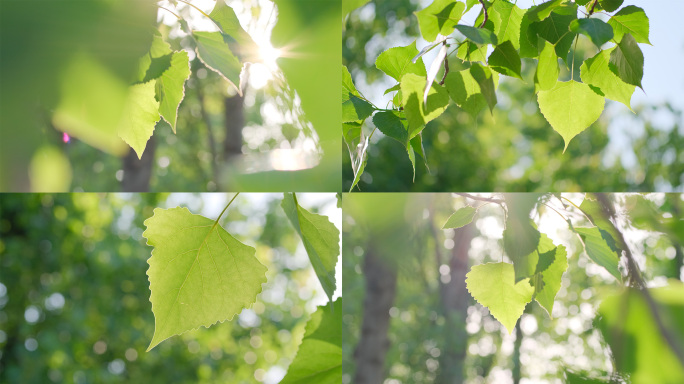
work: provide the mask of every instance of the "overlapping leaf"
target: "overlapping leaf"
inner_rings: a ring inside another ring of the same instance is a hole
[[[470,206],[466,206],[458,210],[451,215],[443,226],[442,229],[453,228],[458,228],[462,227],[471,223],[478,209]]]
[[[618,268],[619,257],[616,250],[612,236],[607,232],[597,227],[575,227],[575,231],[582,237],[586,253],[592,261],[603,267],[619,281],[622,281],[622,277]]]
[[[335,266],[340,253],[340,248],[339,244],[340,234],[339,230],[329,220],[326,216],[312,213],[299,206],[294,193],[285,193],[281,206],[295,229],[301,238],[315,272],[326,294],[331,298],[335,290]]]
[[[401,78],[401,84],[402,102],[408,122],[409,132],[409,137],[412,138],[419,134],[427,123],[440,115],[446,110],[449,100],[448,92],[441,86],[434,83],[428,92],[427,103],[423,103],[423,95],[426,84],[426,77],[408,73]]]
[[[644,59],[643,54],[636,41],[631,34],[625,34],[610,54],[609,64],[610,70],[626,83],[643,88],[641,84],[643,73]]]
[[[590,38],[593,43],[599,48],[613,38],[613,31],[612,27],[601,20],[596,18],[586,18],[582,19],[573,20],[570,24],[570,30],[575,33],[580,33],[585,35]]]
[[[155,82],[151,81],[147,83],[133,85],[129,88],[129,92],[119,125],[118,132],[119,136],[130,146],[134,149],[139,158],[141,158],[147,142],[152,135],[157,121],[160,119],[159,110],[159,103],[155,98]]]
[[[337,384],[342,381],[342,299],[338,298],[331,306],[320,306],[312,315],[306,326],[303,338],[296,355],[289,367],[287,373],[280,384],[304,384],[308,383]]]
[[[422,58],[417,59],[415,63],[411,60],[419,53],[417,49],[415,41],[409,45],[404,47],[397,47],[391,48],[381,53],[376,60],[375,64],[377,68],[396,80],[401,81],[405,74],[410,73],[421,76],[428,76]]]
[[[427,7],[420,11],[415,12],[421,33],[424,39],[429,42],[434,41],[438,34],[446,36],[452,33],[455,26],[461,18],[466,5],[462,2],[453,0],[435,0]]]
[[[563,273],[568,269],[567,252],[564,246],[560,245],[551,252],[541,253],[537,271],[532,279],[535,289],[535,299],[547,312],[550,317],[552,317],[553,307],[555,298],[561,286],[561,280]],[[546,266],[541,268],[539,266]]]
[[[609,19],[608,24],[613,27],[615,41],[622,41],[622,37],[627,33],[631,34],[637,42],[650,44],[649,37],[649,20],[644,11],[644,10],[636,6],[631,5],[623,8]]]
[[[540,53],[538,63],[535,74],[535,82],[537,85],[539,90],[549,90],[555,87],[558,80],[559,70],[558,58],[555,52],[554,47],[551,43],[544,41],[544,47]]]
[[[623,81],[614,73],[610,70],[609,65],[610,56],[615,49],[615,47],[598,52],[595,56],[585,60],[580,69],[580,73],[582,81],[598,89],[606,98],[617,101],[622,103],[631,109],[631,98],[637,86],[628,84]]]
[[[522,80],[521,71],[521,60],[517,51],[510,40],[508,40],[496,46],[494,50],[488,58],[488,63],[491,68],[496,71],[507,76],[516,77]]]
[[[266,280],[266,268],[255,256],[255,249],[238,241],[214,221],[199,215],[192,214],[187,208],[166,209],[155,208],[153,216],[145,221],[146,230],[143,234],[148,244],[154,247],[147,272],[150,283],[152,310],[155,317],[155,331],[148,351],[167,338],[203,326],[208,327],[215,323],[231,319],[236,314],[253,303]]]

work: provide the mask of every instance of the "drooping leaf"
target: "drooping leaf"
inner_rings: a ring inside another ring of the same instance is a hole
[[[375,109],[370,103],[363,99],[350,93],[343,93],[342,114],[342,123],[366,120],[375,110]]]
[[[482,109],[487,108],[487,101],[481,92],[479,83],[473,77],[469,69],[459,71],[453,71],[448,74],[445,80],[445,85],[452,100],[461,108],[472,116],[476,116]]]
[[[233,8],[226,5],[225,0],[217,0],[214,8],[208,16],[218,25],[222,33],[231,37],[235,40],[235,44],[231,44],[231,50],[245,61],[253,60],[257,55],[258,47],[251,37],[244,29],[241,25]]]
[[[463,25],[456,25],[455,28],[472,42],[479,45],[488,44],[497,45],[498,42],[496,34],[488,29],[484,28],[476,28],[471,26]]]
[[[340,233],[333,223],[329,221],[328,217],[310,212],[300,206],[294,193],[285,193],[281,206],[295,229],[301,238],[315,272],[324,290],[329,298],[331,299],[336,287],[335,276],[335,266],[340,253],[340,248],[339,243],[340,237]]]
[[[548,90],[553,88],[557,82],[559,74],[559,69],[558,58],[555,52],[554,47],[551,43],[544,41],[544,47],[539,55],[539,59],[535,75],[535,82],[538,86],[539,90]]]
[[[477,209],[471,206],[467,206],[456,211],[451,215],[441,229],[454,228],[460,228],[471,223],[477,211]]]
[[[362,123],[355,122],[342,123],[343,131],[343,137],[347,145],[349,150],[355,150],[357,146],[360,142],[361,136],[361,131]]]
[[[680,348],[684,343],[684,285],[679,281],[669,279],[667,287],[649,288],[646,293],[633,288],[624,289],[617,294],[603,299],[598,309],[595,323],[609,347],[617,371],[629,375],[632,383],[651,383],[674,384],[684,382],[684,369],[672,348],[672,343]],[[646,298],[646,294],[651,296],[653,307]],[[662,328],[667,329],[667,336],[663,335]],[[654,315],[654,307],[657,312],[657,319]]]
[[[295,357],[288,369],[287,373],[280,384],[304,384],[308,383],[337,384],[342,381],[342,298],[337,298],[332,306],[320,306],[311,316],[306,326],[304,335]]]
[[[631,34],[637,42],[642,43],[651,44],[649,40],[649,20],[643,9],[632,5],[630,5],[623,8],[608,20],[608,24],[613,27],[614,35],[614,39],[618,41],[622,40],[622,37],[627,33]]]
[[[138,74],[136,77],[136,82],[145,83],[158,78],[171,66],[172,51],[168,43],[164,41],[160,34],[156,33],[155,32],[149,52],[144,55],[139,61],[138,70]]]
[[[230,41],[230,38],[220,32],[191,32],[197,44],[196,52],[201,61],[210,69],[218,73],[228,81],[237,90],[238,94],[242,95],[242,91],[240,88],[240,75],[242,68],[242,64],[240,60],[231,50],[226,40]]]
[[[540,263],[547,261],[553,261],[556,247],[550,239],[544,234],[534,228],[527,234],[523,232],[523,237],[530,237],[537,240],[537,244],[533,251],[527,254],[509,254],[513,262],[515,274],[515,283],[526,278],[532,278],[537,273],[543,272],[548,266]],[[511,234],[518,232],[513,228],[507,228],[504,232],[504,241],[515,242],[516,238],[511,238]],[[509,249],[512,249],[509,244]]]
[[[410,141],[410,145],[413,151],[423,158],[425,167],[429,173],[430,170],[425,153],[425,151],[422,140],[422,133],[420,133],[414,137]],[[415,177],[415,164],[414,166],[414,179]]]
[[[538,92],[538,101],[541,112],[550,124],[563,138],[565,142],[564,152],[566,150],[572,138],[587,128],[599,118],[603,110],[605,99],[597,94],[586,84],[571,80],[566,82],[558,82],[553,89]]]
[[[177,111],[184,97],[184,86],[185,82],[191,74],[187,52],[183,51],[173,52],[171,59],[169,68],[163,72],[161,76],[157,81],[157,94],[160,103],[159,108],[159,112],[172,128],[174,133],[176,132]]]
[[[597,88],[604,94],[606,98],[620,102],[627,106],[631,110],[630,100],[637,86],[628,84],[623,81],[609,69],[610,54],[615,50],[615,47],[609,49],[601,51],[591,58],[585,60],[580,69],[581,78],[583,82]]]
[[[354,84],[350,73],[347,67],[343,65],[342,68],[342,85],[343,89],[352,94],[360,97],[360,95],[357,89]]]
[[[613,247],[608,244],[614,241],[609,233],[596,227],[575,227],[575,231],[582,237],[584,243],[585,251],[591,260],[604,268],[619,281],[622,281],[622,277],[619,271],[618,266],[619,258]]]
[[[605,11],[609,12],[613,12],[619,8],[622,4],[624,0],[598,0],[598,1],[600,5]]]
[[[405,117],[402,116],[401,112],[397,111],[383,111],[376,113],[373,117],[373,123],[383,134],[400,142],[405,147],[407,147],[409,142],[408,133],[408,124]]]
[[[579,207],[583,213],[585,215],[589,217],[591,223],[600,229],[610,234],[610,237],[606,237],[609,247],[616,252],[620,252],[615,241],[618,237],[618,231],[614,224],[611,222],[598,199],[593,193],[587,193]]]
[[[513,265],[506,263],[488,263],[475,266],[466,274],[466,287],[474,299],[483,306],[487,307],[494,318],[504,325],[510,334],[513,330],[517,321],[522,314],[526,306],[532,299],[534,289],[527,279],[514,284],[514,270]]]
[[[593,43],[599,48],[613,38],[613,30],[611,26],[600,19],[593,18],[574,19],[570,24],[570,30],[575,33],[580,33],[585,35],[590,38]]]
[[[516,77],[522,80],[521,71],[521,60],[517,51],[510,40],[508,40],[498,45],[490,55],[488,59],[488,65],[494,70],[502,74],[513,77]]]
[[[570,31],[569,27],[572,22],[577,19],[577,5],[573,3],[566,3],[561,6],[555,8],[548,17],[541,21],[535,22],[533,27],[539,36],[551,43],[554,44],[557,56],[565,60],[569,51],[576,34]]]
[[[470,72],[473,78],[478,84],[480,88],[480,91],[487,103],[491,113],[495,105],[497,104],[495,75],[489,68],[474,62],[470,69]]]
[[[465,4],[459,1],[451,0],[436,0],[427,7],[422,10],[415,12],[421,33],[423,37],[426,41],[431,42],[435,40],[438,34],[447,36],[453,32],[454,27],[461,18],[465,9]]]
[[[375,64],[377,68],[384,72],[391,77],[398,81],[402,79],[405,74],[410,73],[425,77],[427,74],[422,58],[417,59],[415,63],[411,61],[418,53],[415,41],[409,45],[404,47],[397,47],[391,48],[381,53],[376,60]]]
[[[409,138],[415,137],[424,127],[427,123],[442,114],[448,105],[449,97],[445,88],[434,83],[428,93],[427,103],[423,103],[423,93],[426,82],[426,77],[408,73],[401,78],[401,84],[402,102],[408,122],[409,130]]]
[[[631,34],[625,34],[621,40],[610,54],[609,66],[611,71],[626,83],[643,88],[641,84],[643,73],[644,59],[643,54],[636,41]]]
[[[567,252],[563,245],[559,245],[553,251],[540,254],[539,265],[546,264],[552,259],[551,264],[546,268],[536,273],[534,280],[541,281],[541,284],[535,284],[535,299],[547,312],[551,318],[555,297],[559,290],[561,285],[561,280],[563,273],[568,269]]]
[[[148,261],[149,267],[147,273],[150,283],[152,310],[155,317],[155,331],[148,351],[167,338],[202,326],[208,327],[217,322],[228,320],[253,303],[266,280],[266,268],[255,256],[255,249],[238,241],[213,220],[192,213],[186,208],[177,207],[168,209],[155,208],[154,215],[144,222],[146,229],[143,235],[154,249]]]
[[[127,100],[122,115],[118,130],[119,137],[134,149],[139,158],[142,156],[147,142],[153,133],[156,122],[160,120],[159,109],[159,103],[155,98],[155,81],[142,84],[137,84],[130,86]]]

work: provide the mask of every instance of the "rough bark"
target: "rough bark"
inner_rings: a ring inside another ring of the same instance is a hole
[[[147,143],[146,147],[140,160],[134,150],[130,149],[128,153],[123,159],[123,178],[121,182],[121,188],[123,192],[148,192],[154,161],[156,145],[156,141],[153,135]]]
[[[453,239],[454,245],[449,260],[450,274],[451,278],[448,283],[440,285],[441,301],[444,315],[446,320],[444,328],[445,343],[440,363],[440,383],[452,383],[456,384],[464,382],[464,367],[467,344],[467,333],[465,328],[469,301],[469,295],[467,291],[465,281],[468,268],[468,252],[473,235],[472,224],[455,230]]]
[[[390,319],[389,311],[393,304],[396,293],[397,271],[372,250],[368,249],[362,266],[366,287],[366,294],[363,304],[363,317],[359,342],[354,353],[354,357],[356,364],[356,375],[353,383],[360,384],[382,384],[386,375],[385,364],[385,357],[390,345],[388,334]]]

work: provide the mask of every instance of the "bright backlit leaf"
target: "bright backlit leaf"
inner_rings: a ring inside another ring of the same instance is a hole
[[[342,380],[342,298],[338,298],[332,305],[320,306],[311,316],[306,326],[304,335],[295,357],[289,367],[286,375],[279,384],[305,384],[309,383],[332,384],[339,384]]]
[[[159,112],[164,119],[170,124],[175,134],[176,130],[177,112],[180,104],[184,97],[184,84],[191,74],[187,52],[183,51],[173,52],[169,69],[163,72],[161,76],[157,81],[157,94],[159,98]]]
[[[525,307],[532,299],[534,288],[530,285],[529,278],[514,284],[514,266],[507,263],[488,263],[475,266],[466,274],[466,287],[474,299],[483,306],[487,307],[494,318],[504,325],[510,334],[513,330],[517,321],[523,313]]]
[[[415,12],[421,33],[423,37],[426,41],[431,42],[436,39],[438,34],[446,36],[452,33],[455,26],[460,19],[466,6],[463,2],[452,0],[436,0],[423,10]]]
[[[553,88],[557,84],[559,73],[559,69],[558,58],[555,52],[554,47],[551,43],[544,41],[544,47],[540,53],[538,63],[535,74],[535,82],[540,90],[548,90]]]
[[[575,227],[575,231],[580,235],[584,243],[585,251],[591,260],[604,268],[619,281],[622,281],[622,277],[618,268],[619,257],[611,243],[614,244],[614,240],[609,233],[596,227]]]
[[[315,272],[324,290],[330,299],[335,291],[336,284],[335,279],[335,266],[340,253],[340,248],[339,244],[340,236],[340,232],[330,220],[325,216],[309,212],[298,204],[295,194],[291,193],[285,193],[281,206],[295,229],[301,238]]]
[[[495,27],[494,31],[500,44],[506,41],[510,41],[516,50],[520,48],[520,34],[522,18],[525,12],[516,5],[505,0],[494,1],[490,9],[490,17]]]
[[[144,222],[146,229],[143,233],[148,245],[153,246],[152,256],[148,260],[149,268],[147,272],[150,283],[152,310],[155,317],[155,331],[148,351],[167,338],[202,326],[208,327],[217,322],[228,320],[253,303],[266,280],[265,274],[267,269],[255,256],[256,250],[238,241],[213,220],[192,213],[186,208],[177,207],[168,209],[155,208],[154,215]]]
[[[636,6],[631,5],[623,8],[608,20],[608,24],[613,27],[614,35],[614,39],[619,42],[625,34],[628,33],[632,35],[637,42],[651,44],[649,40],[649,20],[644,11],[644,10]]]
[[[126,143],[134,149],[139,158],[141,158],[147,142],[152,135],[157,121],[160,119],[159,110],[159,103],[155,98],[155,81],[146,83],[132,85],[129,89],[129,94],[123,111],[121,120],[119,124],[118,134]]]
[[[453,71],[448,74],[445,80],[445,85],[452,100],[460,107],[471,115],[476,116],[482,109],[487,108],[487,101],[481,92],[479,83],[473,77],[469,69],[459,71]]]
[[[419,53],[415,41],[409,45],[404,47],[397,47],[391,48],[381,53],[376,60],[375,64],[377,68],[396,80],[400,82],[404,75],[410,73],[421,76],[427,76],[426,68],[423,62],[422,58],[417,59],[415,63],[411,60]]]
[[[445,88],[433,83],[428,93],[427,103],[423,103],[423,95],[426,84],[426,77],[408,73],[402,77],[401,84],[402,102],[409,126],[409,138],[412,138],[419,134],[427,123],[442,114],[446,109],[448,105],[449,99],[448,93]]]
[[[240,75],[242,68],[242,64],[240,60],[231,50],[228,43],[232,38],[219,32],[198,32],[196,31],[191,33],[195,40],[197,45],[196,52],[201,61],[210,69],[218,73],[233,85],[241,96],[243,91],[240,88]]]
[[[471,223],[477,211],[474,207],[467,206],[456,211],[448,218],[447,222],[443,225],[442,229],[453,228],[460,228]]]
[[[628,84],[623,81],[609,69],[610,54],[615,50],[615,47],[609,49],[601,51],[594,56],[584,61],[580,69],[581,78],[583,82],[597,88],[604,94],[606,98],[617,101],[622,103],[631,109],[631,98],[637,86]]]
[[[599,118],[603,110],[605,101],[604,98],[596,93],[586,84],[572,80],[565,82],[558,82],[553,89],[538,92],[538,101],[541,112],[549,123],[563,138],[565,142],[565,151],[573,137],[582,132]]]
[[[545,265],[546,269],[539,268],[532,279],[535,287],[535,299],[547,312],[550,317],[552,317],[553,308],[555,297],[561,286],[561,280],[563,273],[568,269],[567,252],[563,245],[560,245],[550,252],[541,253],[538,266]]]

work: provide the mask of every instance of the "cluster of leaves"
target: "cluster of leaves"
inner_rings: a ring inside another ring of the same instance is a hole
[[[148,262],[152,309],[155,316],[155,330],[148,351],[167,338],[190,330],[228,320],[254,303],[266,280],[266,268],[256,257],[256,248],[241,243],[219,225],[220,218],[237,195],[228,204],[216,220],[193,214],[186,208],[155,209],[153,216],[145,221],[146,230],[143,235],[154,249]],[[322,306],[312,316],[307,325],[303,341],[283,383],[297,382],[303,378],[316,378],[318,382],[339,382],[341,373],[341,299],[331,300],[336,285],[334,271],[340,252],[339,242],[340,232],[325,216],[309,212],[298,204],[295,194],[286,192],[281,206],[301,238],[315,272],[329,299],[329,306]]]
[[[139,158],[142,156],[147,142],[152,135],[156,124],[160,117],[167,121],[175,133],[178,108],[184,96],[184,84],[191,74],[187,52],[183,51],[173,51],[160,35],[156,32],[149,52],[140,59],[137,77],[134,83],[129,89],[129,96],[118,131],[119,136],[136,151]],[[192,31],[186,21],[179,17],[180,26],[192,38],[197,56],[208,68],[218,73],[236,89],[237,93],[241,95],[240,76],[246,62],[255,60],[256,45],[249,35],[241,26],[233,9],[226,5],[224,1],[217,1],[215,7],[209,14],[205,14],[220,30],[215,32]]]
[[[474,117],[487,107],[491,112],[497,103],[496,91],[500,74],[522,80],[522,58],[536,59],[535,89],[540,110],[553,129],[563,137],[566,150],[572,138],[594,123],[602,113],[606,98],[621,102],[631,109],[630,101],[636,87],[640,87],[643,74],[643,54],[637,43],[649,43],[649,21],[643,9],[635,6],[622,7],[622,0],[595,0],[585,1],[551,0],[525,10],[506,0],[476,1],[437,0],[416,14],[422,37],[431,43],[419,51],[415,42],[407,46],[390,48],[379,55],[375,63],[377,68],[398,82],[384,93],[394,93],[391,109],[378,108],[357,90],[348,71],[343,69],[342,92],[343,136],[350,153],[354,175],[353,187],[357,184],[364,169],[370,135],[364,135],[362,128],[365,121],[372,116],[373,125],[387,136],[399,141],[405,148],[415,173],[415,153],[425,158],[421,133],[427,123],[441,115],[452,102]],[[572,67],[576,60],[572,46],[581,35],[597,46],[597,53],[584,61],[580,68],[581,81],[574,78],[574,68],[570,68],[571,78],[566,81],[559,81],[561,70],[559,63]],[[481,2],[482,8],[473,26],[458,24],[463,14]],[[449,72],[448,57],[454,52],[466,69]],[[424,54],[439,46],[439,51],[428,71],[422,59]],[[443,79],[436,81],[443,65]],[[610,15],[605,23],[598,15]]]

